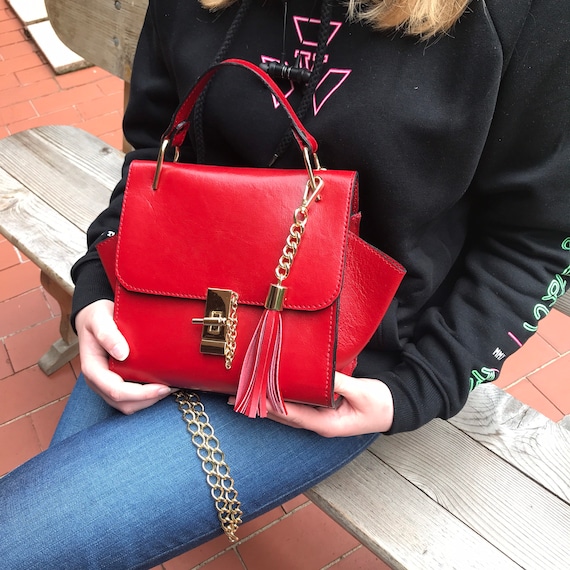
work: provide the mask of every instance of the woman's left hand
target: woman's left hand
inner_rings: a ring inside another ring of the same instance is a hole
[[[281,414],[274,411],[268,411],[268,417],[278,422],[293,427],[311,430],[325,437],[350,436],[371,433],[385,432],[392,426],[394,410],[392,394],[386,384],[379,380],[373,379],[351,377],[338,372],[335,376],[335,393],[343,398],[335,409],[323,408],[317,408],[300,404],[286,403],[287,415]]]

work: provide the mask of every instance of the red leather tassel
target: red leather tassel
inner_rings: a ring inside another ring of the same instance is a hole
[[[257,416],[267,417],[267,407],[266,400],[268,399],[275,410],[286,414],[285,405],[279,389],[279,368],[282,338],[282,319],[280,310],[265,309],[246,353],[240,376],[234,409],[238,412],[253,418]]]

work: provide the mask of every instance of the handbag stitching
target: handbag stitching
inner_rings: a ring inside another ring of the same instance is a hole
[[[345,236],[343,256],[336,269],[335,284],[335,290],[333,294],[317,304],[291,304],[285,303],[285,310],[300,310],[315,311],[327,308],[339,298],[342,288],[343,273],[346,260],[347,245],[350,219],[352,212],[357,177],[355,172],[350,179],[350,191],[347,195],[342,231]],[[133,292],[185,299],[206,300],[206,294],[190,294],[174,293],[167,290],[153,289],[135,286],[128,282],[125,277],[121,274],[119,266],[122,230],[125,218],[121,215],[119,226],[115,274],[117,279],[125,289]],[[252,306],[263,306],[263,300],[257,300],[249,299],[240,295],[240,303]],[[129,176],[126,183],[123,208],[129,197],[129,189],[131,185],[131,177]],[[146,163],[154,165],[154,161],[136,161]]]

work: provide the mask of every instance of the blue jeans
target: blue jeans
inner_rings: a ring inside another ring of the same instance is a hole
[[[107,405],[89,389],[80,376],[49,448],[0,480],[0,566],[10,570],[134,569],[151,568],[221,534],[218,519],[204,474],[174,398],[170,397],[147,409],[130,416],[123,415]],[[376,435],[326,439],[308,431],[292,429],[269,420],[251,419],[236,413],[227,405],[225,396],[202,393],[201,397],[231,469],[246,522],[298,495],[342,466],[366,448]]]

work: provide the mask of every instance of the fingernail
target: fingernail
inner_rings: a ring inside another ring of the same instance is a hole
[[[167,395],[171,393],[171,388],[170,388],[166,386],[159,388],[157,392],[158,395],[161,396]]]
[[[118,343],[113,347],[111,351],[111,355],[116,359],[122,361],[126,359],[129,353],[128,346],[126,346],[122,343]]]

